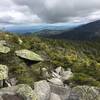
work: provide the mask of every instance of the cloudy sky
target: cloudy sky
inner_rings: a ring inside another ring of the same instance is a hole
[[[0,0],[0,24],[28,24],[45,23],[55,23],[72,22],[86,22],[95,20],[100,19],[100,0]]]

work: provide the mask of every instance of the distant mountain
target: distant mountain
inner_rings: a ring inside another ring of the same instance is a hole
[[[44,36],[48,38],[61,39],[76,40],[93,40],[100,39],[100,20],[92,22],[91,22],[87,24],[82,25],[71,30],[64,31],[59,34],[54,34],[46,35]]]
[[[19,25],[9,26],[5,27],[5,31],[11,32],[24,34],[25,33],[30,33],[39,32],[45,30],[52,30],[50,31],[55,30],[55,31],[64,30],[68,30],[76,27],[80,25],[81,24],[69,23],[58,23],[56,24],[39,24],[25,25]]]
[[[49,36],[48,37],[52,35],[58,35],[65,31],[66,30],[54,30],[44,29],[46,30],[42,30],[34,33],[39,36],[45,37]]]

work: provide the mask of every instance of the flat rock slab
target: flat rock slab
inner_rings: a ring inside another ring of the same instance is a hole
[[[43,61],[42,57],[41,56],[37,54],[32,51],[24,49],[25,50],[21,50],[15,51],[16,55],[22,58],[27,59],[33,61]]]

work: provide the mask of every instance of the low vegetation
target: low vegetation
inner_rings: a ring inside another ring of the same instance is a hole
[[[8,45],[11,49],[11,52],[7,54],[0,54],[0,63],[3,64],[8,65],[9,69],[9,76],[12,77],[17,77],[19,83],[26,83],[32,86],[33,86],[34,81],[40,80],[41,79],[40,70],[43,67],[49,68],[47,69],[49,70],[53,69],[52,70],[57,67],[61,66],[66,69],[69,68],[71,68],[74,75],[73,79],[69,80],[75,85],[85,85],[100,86],[100,41],[88,42],[90,41],[67,41],[61,40],[45,39],[37,36],[29,35],[19,36],[8,33],[0,33],[0,40],[6,40],[8,44]],[[24,60],[16,56],[14,52],[15,50],[19,50],[22,49],[27,49],[33,51],[42,56],[45,60],[46,61],[38,63],[36,64],[30,65],[26,64]],[[18,39],[19,38],[24,42],[21,44],[19,44]]]

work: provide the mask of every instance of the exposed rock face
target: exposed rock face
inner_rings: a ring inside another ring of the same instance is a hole
[[[5,54],[9,52],[10,52],[10,48],[6,46],[0,44],[0,53],[5,53]]]
[[[0,80],[3,80],[8,78],[8,67],[5,65],[1,65],[0,63]]]
[[[48,82],[44,80],[42,81],[36,82],[34,85],[34,90],[37,95],[37,99],[38,98],[37,100],[48,100],[50,99],[50,86]]]
[[[43,61],[43,59],[37,54],[29,50],[23,49],[25,50],[21,50],[15,51],[16,55],[22,58],[33,61]]]
[[[0,97],[3,97],[4,95],[13,96],[14,97],[16,95],[20,95],[23,99],[22,100],[38,100],[34,92],[31,88],[30,86],[23,84],[21,84],[19,85],[6,88],[0,89]],[[16,98],[18,98],[17,96]],[[14,98],[13,100],[15,100]],[[18,99],[20,100],[22,99]],[[3,98],[3,100],[4,100],[4,99]]]
[[[78,87],[74,87],[71,92],[68,100],[100,100],[100,89],[94,88],[96,87],[82,86],[76,86]]]

